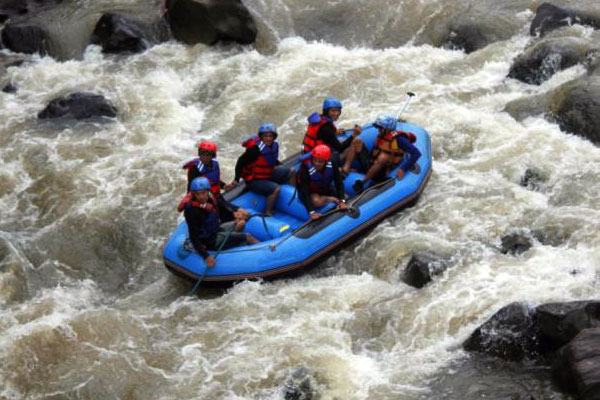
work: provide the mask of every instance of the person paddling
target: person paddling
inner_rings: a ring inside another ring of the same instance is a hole
[[[361,160],[361,172],[365,173],[363,180],[356,180],[352,187],[356,193],[361,192],[364,188],[364,184],[371,179],[380,180],[384,179],[390,171],[399,166],[396,173],[396,178],[400,180],[404,177],[406,172],[417,162],[421,155],[420,151],[413,144],[416,140],[416,136],[411,133],[396,130],[398,120],[394,116],[387,114],[381,114],[373,124],[379,131],[373,151],[369,155],[365,147],[361,145],[361,152],[363,156],[358,158]],[[405,153],[409,154],[408,158],[404,157]]]
[[[323,206],[328,203],[333,202],[341,209],[346,209],[345,196],[343,182],[338,165],[331,157],[331,151],[328,146],[321,144],[313,148],[311,152],[300,157],[307,161],[301,164],[298,176],[298,188],[299,198],[305,206],[310,215],[311,219],[317,219],[322,216],[313,209]]]
[[[343,161],[342,171],[344,175],[348,174],[352,162],[360,150],[362,144],[362,140],[356,136],[362,132],[360,126],[355,125],[351,136],[342,142],[339,141],[338,135],[343,134],[345,130],[336,128],[335,122],[339,119],[342,112],[342,104],[340,100],[335,97],[327,97],[323,103],[321,114],[315,112],[308,117],[308,126],[303,141],[303,153],[307,153],[320,144],[326,144],[331,150],[333,160],[340,165]]]
[[[289,178],[291,173],[290,168],[283,167],[278,159],[279,153],[279,146],[276,139],[278,135],[277,130],[275,125],[271,123],[264,123],[259,127],[258,136],[247,139],[241,144],[247,150],[238,158],[235,169],[235,178],[227,187],[228,189],[236,186],[242,177],[251,191],[267,197],[267,201],[266,208],[264,213],[268,216],[272,215],[274,206],[280,192],[280,188],[279,184],[285,183]]]
[[[259,242],[252,235],[245,233],[239,233],[239,223],[234,226],[225,224],[221,225],[219,219],[218,206],[214,196],[210,193],[211,185],[210,181],[205,177],[194,178],[190,185],[191,198],[184,205],[184,216],[187,223],[189,234],[189,238],[194,248],[204,259],[208,267],[213,267],[215,263],[214,259],[208,252],[208,250],[225,249],[245,244],[254,244]],[[232,230],[236,230],[236,232],[229,232]],[[228,224],[235,224],[235,221]]]

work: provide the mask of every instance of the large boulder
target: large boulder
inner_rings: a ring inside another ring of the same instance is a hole
[[[521,98],[509,103],[504,110],[518,120],[522,120],[530,116],[543,115],[550,120],[557,122],[562,130],[585,138],[596,144],[600,144],[600,68],[596,71],[577,79],[568,82],[544,95],[538,95]]]
[[[149,42],[140,28],[133,22],[117,14],[111,13],[107,13],[102,16],[97,23],[92,34],[91,43],[100,45],[105,53],[137,53],[146,50],[149,46]]]
[[[600,76],[596,74],[592,76],[581,78],[563,85],[553,96],[554,100],[552,115],[556,120],[562,130],[584,137],[596,144],[600,144]]]
[[[48,40],[46,32],[41,28],[39,26],[27,24],[19,25],[13,25],[9,24],[2,31],[1,37],[2,43],[5,47],[15,52],[31,54],[38,53],[41,55],[46,55],[48,50]]]
[[[38,115],[38,118],[43,119],[66,118],[73,118],[78,120],[96,117],[110,117],[112,118],[116,116],[116,109],[101,95],[85,92],[76,92],[63,97],[53,99]]]
[[[488,0],[458,2],[452,7],[446,8],[443,13],[435,14],[425,19],[425,27],[417,35],[416,43],[430,43],[435,46],[463,50],[468,54],[483,48],[492,43],[509,39],[519,32],[523,23],[517,16],[528,8],[528,2],[521,0],[508,0],[504,1]]]
[[[204,43],[210,45],[220,41],[229,42],[236,42],[242,44],[251,44],[256,40],[257,29],[253,18],[240,0],[167,0],[166,4],[168,24],[175,39],[188,44]]]
[[[468,351],[475,351],[499,357],[506,360],[516,361],[535,358],[538,354],[538,329],[535,319],[535,313],[527,305],[520,303],[512,303],[501,309],[482,325],[476,329],[470,337],[463,344],[463,348]]]
[[[575,24],[587,25],[596,28],[600,28],[600,13],[586,12],[573,10],[559,7],[549,3],[544,3],[538,7],[538,9],[530,27],[530,34],[533,36],[538,35],[543,36],[547,33],[558,28]]]
[[[600,328],[600,301],[574,301],[576,302],[558,303],[550,303],[541,305],[536,308],[537,322],[540,328],[540,340],[545,352],[554,351],[571,341],[578,333],[585,329],[592,328]]]
[[[590,42],[584,39],[569,37],[560,38],[545,39],[528,49],[516,58],[511,67],[509,72],[508,77],[517,79],[524,82],[538,85],[545,81],[557,72],[565,69],[577,64],[585,61],[594,50]]]
[[[409,261],[403,273],[402,280],[409,285],[418,288],[422,288],[426,284],[432,280],[432,277],[441,274],[447,267],[447,263],[446,263],[438,257],[431,254],[414,254]]]
[[[567,391],[575,393],[580,400],[600,400],[600,328],[587,329],[578,334],[571,342],[559,350],[556,356],[552,366],[553,377],[560,387]]]

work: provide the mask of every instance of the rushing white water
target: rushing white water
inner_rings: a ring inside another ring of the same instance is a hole
[[[502,110],[509,101],[534,93],[542,94],[586,72],[580,65],[560,72],[538,88],[505,78],[513,58],[526,46],[532,13],[522,9],[515,17],[523,27],[516,35],[471,54],[419,44],[410,35],[393,47],[383,32],[360,47],[351,47],[358,35],[345,46],[300,38],[304,20],[323,2],[247,1],[263,29],[258,48],[189,46],[168,42],[127,58],[103,55],[97,46],[88,47],[82,60],[59,62],[46,56],[7,70],[6,77],[19,89],[16,94],[0,93],[0,305],[0,399],[112,399],[283,399],[283,387],[292,370],[302,367],[310,372],[317,399],[397,399],[438,398],[427,382],[464,355],[460,345],[477,325],[510,301],[542,302],[598,298],[600,270],[600,149],[584,139],[561,132],[556,125],[536,116],[519,123]],[[231,179],[241,140],[253,133],[262,121],[278,124],[284,157],[298,151],[308,113],[318,110],[325,95],[336,95],[344,101],[341,125],[370,122],[377,113],[396,111],[408,90],[419,94],[403,117],[429,130],[433,141],[434,173],[417,205],[386,220],[356,244],[334,256],[302,278],[267,283],[244,282],[226,291],[201,290],[200,299],[187,299],[189,285],[170,275],[162,265],[158,248],[178,221],[175,206],[186,186],[181,164],[195,154],[194,146],[202,137],[217,140],[224,179]],[[118,108],[118,119],[109,123],[47,123],[34,118],[50,99],[79,89],[103,94]],[[401,271],[413,252],[433,252],[450,261],[451,267],[422,290],[411,288],[400,281]],[[514,231],[540,231],[550,238],[517,257],[498,251],[501,236]],[[537,192],[518,185],[527,167],[536,169],[546,178]],[[405,6],[424,13],[445,5],[412,3]],[[365,28],[373,17],[355,10]],[[321,11],[340,10],[335,1]]]

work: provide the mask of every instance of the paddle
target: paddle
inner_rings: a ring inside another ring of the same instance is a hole
[[[227,233],[224,239],[220,244],[214,257],[215,262],[222,249],[234,230],[235,230],[236,225],[234,224],[233,223],[231,228]],[[196,283],[189,295],[191,297],[195,296],[198,289],[209,267],[206,265],[204,270],[202,274]]]
[[[396,119],[400,121],[401,116],[402,114],[405,110],[410,102],[410,101],[415,95],[415,93],[410,91],[406,93],[406,98],[400,110],[397,114],[397,115]]]

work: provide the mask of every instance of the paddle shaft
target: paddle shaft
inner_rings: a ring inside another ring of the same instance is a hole
[[[415,93],[411,92],[407,92],[406,95],[406,99],[402,107],[398,113],[396,119],[399,120],[400,120],[402,114],[405,110],[409,104],[413,96],[415,96]]]
[[[234,224],[230,230],[228,231],[226,236],[222,242],[220,244],[214,257],[215,262],[222,249],[234,230],[235,230],[236,225]],[[196,296],[195,295],[209,267],[206,265],[204,270],[202,274],[196,283],[189,295],[190,295],[190,297]]]

